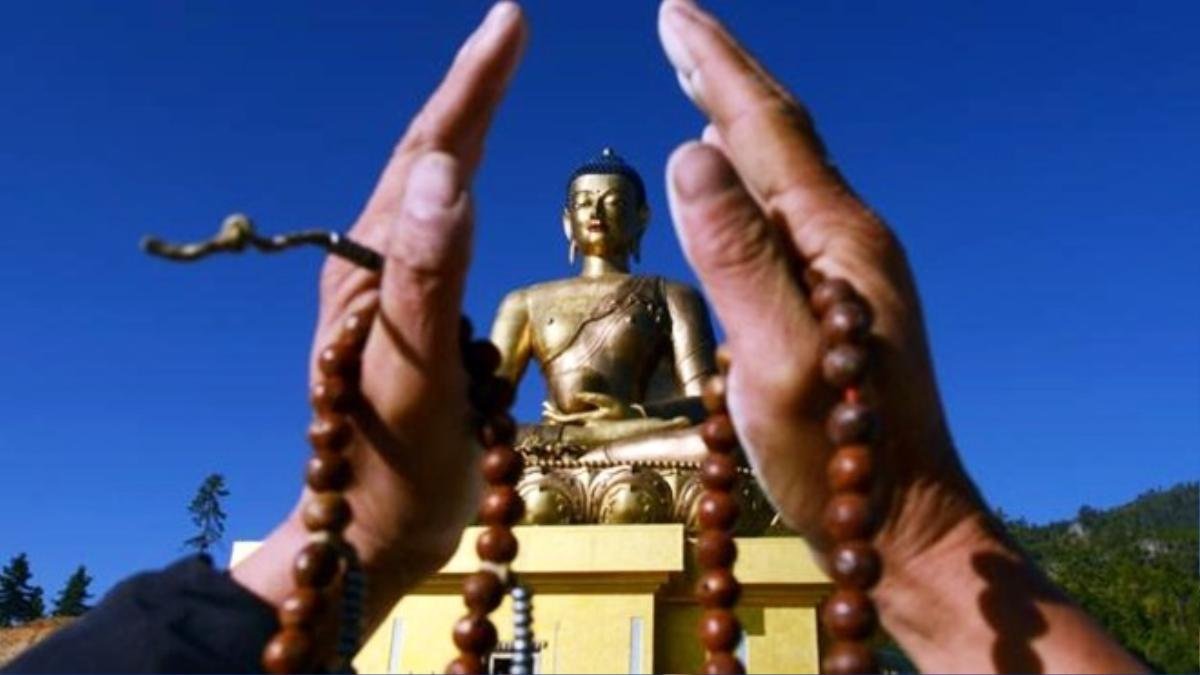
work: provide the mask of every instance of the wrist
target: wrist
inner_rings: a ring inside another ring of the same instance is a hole
[[[938,645],[954,648],[945,642],[950,634],[964,629],[962,617],[978,614],[978,597],[983,585],[975,569],[975,561],[992,556],[1018,564],[1023,562],[1020,556],[1003,542],[989,523],[989,517],[982,509],[961,519],[917,551],[880,548],[885,560],[884,573],[873,593],[883,627],[904,646],[916,653],[924,653]]]

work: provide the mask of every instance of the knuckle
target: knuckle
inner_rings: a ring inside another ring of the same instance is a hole
[[[739,228],[735,226],[715,229],[714,235],[707,244],[708,250],[706,256],[712,266],[718,269],[729,270],[757,267],[771,256],[772,245],[760,221],[744,228]]]
[[[704,230],[708,234],[695,243],[698,257],[710,267],[721,270],[733,270],[758,266],[775,255],[775,245],[770,228],[757,209],[748,203],[731,203],[731,199],[720,199],[696,215],[712,224]]]

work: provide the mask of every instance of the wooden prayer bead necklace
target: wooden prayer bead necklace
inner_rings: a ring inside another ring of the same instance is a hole
[[[865,402],[862,388],[869,363],[868,345],[872,320],[870,308],[847,281],[829,278],[813,287],[810,304],[820,320],[824,352],[820,368],[827,384],[841,391],[841,400],[832,410],[827,421],[826,434],[836,449],[826,468],[830,494],[821,525],[832,543],[828,565],[836,588],[821,609],[821,623],[833,640],[822,661],[824,673],[865,673],[878,671],[874,654],[867,642],[877,626],[877,611],[867,592],[880,580],[883,561],[870,540],[878,523],[871,509],[871,492],[873,481],[873,444],[877,442],[879,423],[874,409]]]
[[[822,671],[831,674],[876,672],[877,664],[867,641],[877,625],[876,608],[866,592],[878,582],[882,569],[881,557],[870,541],[875,525],[870,506],[872,482],[872,443],[876,441],[878,422],[874,411],[864,402],[861,387],[867,372],[871,311],[847,281],[832,278],[816,285],[811,295],[811,306],[820,319],[824,353],[820,366],[825,383],[841,391],[841,400],[828,416],[827,435],[837,449],[826,467],[831,495],[823,515],[822,527],[833,545],[829,558],[835,591],[821,606],[821,624],[833,640],[822,661]],[[742,589],[731,569],[738,555],[732,533],[739,509],[730,492],[739,470],[733,453],[738,444],[726,405],[728,357],[718,354],[722,374],[709,378],[701,397],[709,417],[700,430],[708,451],[699,471],[705,491],[699,504],[700,533],[696,543],[697,562],[703,571],[696,590],[696,598],[704,609],[699,626],[699,636],[708,653],[701,672],[708,674],[744,674],[744,666],[733,653],[743,631],[733,611]]]
[[[501,362],[501,354],[489,340],[465,342],[464,358],[471,381],[470,398],[477,415],[477,439],[484,448],[481,467],[487,485],[481,501],[478,518],[485,527],[476,540],[476,552],[482,562],[481,569],[465,578],[462,593],[467,612],[454,626],[452,638],[460,654],[446,667],[447,674],[487,673],[486,659],[497,643],[497,630],[488,615],[500,605],[506,592],[513,590],[515,619],[514,652],[513,672],[531,672],[530,654],[532,639],[528,617],[528,590],[517,584],[509,566],[518,553],[518,543],[511,528],[524,516],[525,503],[515,488],[524,470],[523,457],[512,448],[516,433],[516,423],[507,412],[514,399],[513,386],[507,379],[494,375]],[[464,321],[463,340],[470,340],[470,326]]]
[[[709,417],[701,428],[701,436],[708,450],[700,468],[700,477],[704,490],[698,501],[699,534],[696,543],[696,559],[702,572],[694,594],[703,609],[698,629],[700,639],[708,654],[700,672],[707,674],[745,673],[744,666],[733,652],[741,638],[743,628],[733,612],[742,590],[732,570],[738,552],[732,535],[740,509],[731,491],[738,477],[738,462],[734,455],[738,445],[736,435],[726,407],[726,375],[728,361],[722,352],[719,358],[723,373],[707,379],[701,399]]]
[[[345,454],[355,434],[351,413],[360,402],[361,353],[378,309],[374,304],[351,313],[317,359],[320,376],[310,394],[315,416],[307,434],[315,452],[308,462],[302,519],[312,538],[293,560],[294,589],[277,610],[281,628],[264,648],[262,666],[271,673],[314,671],[321,651],[315,632],[327,611],[328,593],[341,582],[342,613],[333,669],[353,673],[351,661],[361,643],[364,579],[353,547],[342,536],[354,517],[343,493],[353,477]],[[833,545],[828,559],[836,590],[821,608],[821,623],[833,640],[821,664],[825,673],[863,673],[878,670],[867,641],[877,625],[877,613],[867,593],[881,578],[882,559],[870,540],[877,524],[871,512],[872,448],[878,437],[878,416],[863,400],[862,386],[868,366],[868,343],[872,319],[869,307],[846,280],[831,279],[815,284],[809,303],[820,319],[824,353],[821,364],[823,379],[843,395],[828,417],[827,436],[837,448],[827,467],[831,495],[823,516],[823,529]],[[488,340],[472,340],[472,327],[464,318],[460,332],[462,354],[471,382],[469,390],[480,444],[485,448],[481,467],[487,486],[478,515],[485,527],[475,542],[482,568],[464,579],[463,597],[468,613],[454,625],[453,640],[460,653],[447,667],[447,673],[486,673],[486,659],[497,643],[497,630],[488,616],[511,589],[514,599],[514,673],[532,673],[531,593],[517,582],[509,567],[519,548],[511,527],[524,515],[524,502],[515,488],[525,468],[522,456],[512,448],[517,425],[508,412],[514,398],[513,384],[495,374],[502,356]],[[708,450],[699,470],[704,491],[698,505],[699,534],[695,553],[702,572],[695,594],[703,609],[698,633],[707,653],[703,673],[745,673],[745,668],[733,652],[742,637],[742,627],[733,612],[742,590],[732,570],[738,552],[732,535],[740,509],[732,493],[740,468],[734,454],[739,444],[726,405],[728,357],[718,353],[722,373],[706,381],[701,400],[709,415],[700,432]],[[383,256],[338,234],[316,231],[266,238],[258,236],[248,218],[236,214],[227,219],[220,234],[208,243],[178,246],[147,237],[142,246],[150,253],[176,260],[195,260],[216,252],[241,252],[248,244],[268,253],[300,245],[316,245],[376,273],[383,267]]]
[[[342,587],[342,617],[334,670],[352,671],[350,662],[359,646],[362,616],[363,582],[354,549],[342,537],[353,516],[343,492],[352,479],[350,467],[345,455],[356,434],[349,414],[359,402],[360,356],[378,309],[373,305],[351,313],[342,324],[334,340],[319,352],[317,361],[320,377],[312,388],[310,398],[315,417],[307,433],[314,452],[308,463],[305,479],[309,490],[302,507],[302,520],[310,535],[310,542],[297,554],[293,564],[293,577],[297,588],[280,605],[278,616],[281,628],[267,644],[262,657],[262,666],[270,673],[308,672],[316,669],[320,648],[316,635],[328,602],[328,595],[339,579]]]

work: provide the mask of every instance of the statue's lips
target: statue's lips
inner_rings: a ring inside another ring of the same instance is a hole
[[[586,230],[589,232],[598,232],[602,233],[606,231],[606,227],[602,222],[598,221],[592,221],[587,225]]]

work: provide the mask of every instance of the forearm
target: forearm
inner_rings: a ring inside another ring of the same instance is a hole
[[[158,571],[138,575],[122,582],[86,615],[5,665],[0,672],[257,672],[263,646],[277,626],[271,609],[201,557],[193,556]]]
[[[884,626],[923,672],[1145,672],[1146,667],[1131,656],[1087,615],[1052,585],[1030,561],[1008,543],[996,524],[981,510],[977,516],[963,519],[918,556],[897,568],[889,569],[874,594]]]

